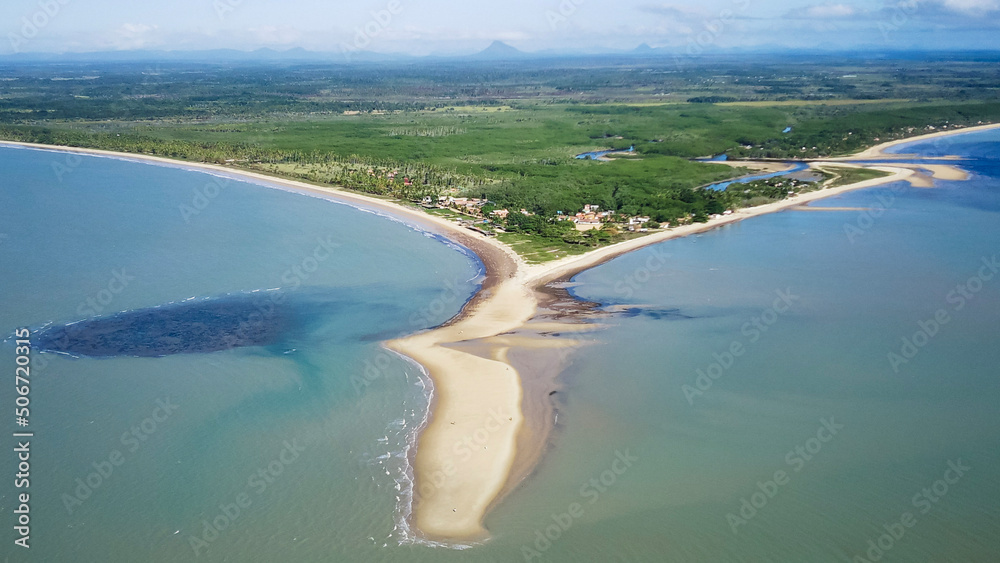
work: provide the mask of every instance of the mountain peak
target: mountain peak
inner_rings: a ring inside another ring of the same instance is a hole
[[[497,59],[504,58],[515,58],[524,56],[524,53],[516,48],[509,45],[500,40],[496,40],[488,47],[476,55],[476,57],[481,58]]]

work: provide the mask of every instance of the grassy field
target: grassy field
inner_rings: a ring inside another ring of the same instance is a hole
[[[581,255],[594,249],[594,246],[575,244],[569,244],[558,240],[544,239],[535,236],[518,233],[502,233],[497,236],[499,240],[509,245],[530,264],[539,264],[554,261],[565,257]],[[625,233],[614,238],[612,242],[618,242],[646,236],[646,234]]]
[[[515,233],[503,233],[498,235],[499,240],[509,245],[529,263],[536,264],[548,262],[571,256],[583,254],[593,249],[592,247],[580,245],[572,245],[549,240],[540,239],[530,235]]]
[[[732,104],[678,104],[639,106],[632,105],[522,104],[517,108],[450,108],[444,111],[422,111],[375,114],[314,116],[289,120],[272,117],[253,122],[176,123],[166,122],[71,122],[57,125],[87,131],[125,131],[158,139],[210,143],[249,143],[275,149],[332,152],[336,154],[421,162],[469,173],[504,165],[541,164],[597,149],[623,149],[634,145],[639,153],[690,158],[728,153],[735,157],[821,157],[847,154],[883,140],[905,136],[922,127],[1000,119],[1000,103],[867,101],[831,102],[751,102]]]
[[[773,101],[753,101],[725,102],[716,105],[727,107],[788,107],[811,106],[845,106],[899,104],[911,102],[915,100],[903,99],[871,99],[867,100],[851,99],[832,99],[830,100],[795,100]]]

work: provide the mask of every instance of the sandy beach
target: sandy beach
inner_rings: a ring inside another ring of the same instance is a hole
[[[594,267],[623,254],[637,250],[649,245],[704,232],[729,224],[750,218],[780,211],[851,191],[908,179],[916,173],[908,169],[885,166],[871,167],[889,173],[887,176],[854,184],[797,195],[781,201],[756,207],[738,210],[732,214],[709,220],[708,222],[682,226],[601,248],[581,256],[569,257],[548,264],[527,266],[525,273],[526,283],[534,289],[552,281],[566,279],[584,270]]]
[[[755,161],[725,160],[727,161],[711,161],[710,164],[720,164],[736,168],[746,168],[752,171],[753,174],[768,174],[788,171],[795,166],[784,162]]]
[[[801,194],[782,201],[746,209],[699,224],[681,226],[542,265],[528,265],[506,245],[412,207],[335,188],[327,188],[224,166],[183,162],[158,157],[76,148],[0,142],[5,145],[73,152],[163,164],[225,175],[384,212],[443,234],[474,251],[486,265],[487,275],[481,291],[465,306],[460,314],[443,326],[386,343],[387,347],[412,359],[425,368],[434,386],[430,418],[420,434],[413,463],[415,475],[413,525],[420,535],[429,539],[466,543],[489,537],[482,521],[491,507],[528,475],[543,452],[552,423],[550,393],[559,368],[558,362],[538,365],[536,374],[518,373],[510,358],[530,354],[533,346],[551,349],[572,348],[577,343],[563,335],[575,330],[552,311],[561,305],[548,283],[562,281],[623,254],[672,239],[689,236],[743,220],[796,207],[851,191],[899,181],[920,182],[921,169],[930,170],[935,178],[962,179],[953,167],[879,165],[870,167],[887,172],[889,176],[850,185]],[[995,127],[991,126],[955,130],[884,144],[850,158],[855,160],[880,156],[883,150],[901,143]],[[825,163],[842,166],[842,161],[831,159]],[[730,163],[750,167],[753,163]]]
[[[1000,124],[986,124],[977,126],[962,128],[952,128],[948,129],[897,140],[880,144],[848,157],[844,157],[828,160],[862,160],[880,158],[895,158],[908,156],[885,152],[889,149],[900,145],[914,142],[934,140],[959,134],[990,130],[1000,127]]]
[[[35,144],[0,140],[0,146],[21,147],[98,156],[158,164],[218,174],[259,183],[264,182],[269,186],[314,196],[340,203],[346,203],[356,207],[385,212],[423,228],[428,228],[447,235],[476,253],[483,261],[496,262],[505,256],[513,260],[521,260],[514,252],[497,241],[438,217],[425,213],[422,209],[405,205],[392,201],[333,187],[326,187],[221,165],[190,162],[142,154],[124,153],[94,149]],[[486,264],[488,271],[491,264]]]

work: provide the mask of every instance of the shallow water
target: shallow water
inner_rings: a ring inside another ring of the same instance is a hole
[[[197,554],[201,560],[273,560],[292,550],[298,560],[322,560],[335,550],[361,551],[405,538],[397,526],[406,507],[406,451],[426,413],[427,395],[420,369],[381,348],[380,341],[446,322],[477,289],[482,264],[439,237],[351,207],[196,172],[106,158],[68,156],[52,152],[0,148],[0,265],[0,332],[5,338],[20,326],[35,329],[35,346],[62,353],[33,355],[31,401],[33,546],[28,561],[184,561],[196,558],[190,538],[214,535],[204,527],[244,492],[252,504]],[[263,489],[254,475],[281,457],[287,443],[303,449],[291,465],[279,463]],[[13,342],[6,341],[0,360],[13,367]],[[0,491],[6,509],[15,493],[7,479]],[[13,407],[12,386],[3,386],[0,403]],[[4,456],[0,469],[13,476],[12,456]],[[6,541],[0,554],[24,557]],[[103,478],[111,457],[124,462]]]
[[[407,542],[399,511],[407,509],[406,450],[427,408],[424,380],[415,366],[381,350],[378,341],[444,322],[474,292],[480,265],[455,249],[400,224],[339,205],[232,181],[188,222],[178,210],[214,179],[202,173],[89,157],[58,181],[51,167],[63,154],[0,149],[0,215],[5,235],[0,245],[1,330],[62,325],[97,315],[109,319],[188,299],[245,299],[248,291],[281,288],[288,294],[288,320],[272,339],[208,353],[94,359],[41,355],[33,379],[34,561],[845,561],[861,555],[908,511],[916,522],[886,550],[884,561],[992,561],[1000,554],[998,439],[1000,278],[970,285],[986,258],[1000,253],[1000,134],[970,135],[947,149],[976,159],[970,182],[941,182],[934,191],[897,184],[845,194],[812,206],[868,208],[873,211],[781,212],[635,252],[576,276],[576,295],[626,309],[579,350],[563,376],[554,442],[534,474],[486,519],[493,540],[463,551]],[[943,308],[950,318],[907,363],[894,366],[888,355],[902,349]],[[914,496],[944,479],[951,462],[971,467],[934,502],[914,504]],[[77,505],[65,497],[85,496],[87,481],[117,450],[125,460]],[[949,295],[959,284],[980,288],[961,310]],[[323,241],[339,245],[326,261],[308,261]],[[136,278],[118,293],[110,290],[116,271]],[[11,365],[14,350],[8,341],[0,360]],[[226,525],[238,499],[250,502]],[[2,387],[0,405],[14,401],[9,387]],[[6,507],[13,491],[9,484],[0,489]],[[160,422],[166,401],[178,407]],[[13,475],[8,456],[0,470]]]
[[[990,267],[1000,255],[1000,132],[957,137],[947,150],[974,158],[972,181],[938,183],[938,189],[914,189],[903,183],[849,193],[812,204],[816,207],[867,208],[871,211],[782,212],[635,252],[577,276],[574,291],[580,298],[634,309],[597,334],[599,344],[581,349],[563,378],[567,386],[555,444],[534,477],[492,516],[494,529],[510,526],[526,545],[546,544],[537,531],[560,537],[543,553],[551,561],[843,561],[881,557],[886,561],[991,561],[1000,558],[1000,415],[995,406],[1000,400],[1000,277]],[[566,532],[551,527],[574,501],[586,510]],[[639,458],[622,475],[607,476],[617,451]],[[587,482],[606,477],[610,484],[600,495],[585,495]],[[898,533],[905,513],[912,515],[900,539],[881,537],[888,530]],[[939,311],[944,311],[949,321],[933,326]],[[971,468],[959,476],[949,463]],[[924,151],[917,145],[896,149],[901,152]]]

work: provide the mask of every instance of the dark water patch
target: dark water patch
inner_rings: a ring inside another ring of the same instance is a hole
[[[293,315],[286,296],[279,291],[268,291],[165,304],[150,308],[122,312],[63,325],[50,326],[36,332],[38,350],[80,357],[102,358],[123,356],[132,357],[161,357],[178,354],[206,353],[243,347],[273,345],[279,342],[292,324]]]
[[[622,309],[618,313],[627,318],[645,317],[657,320],[689,320],[696,317],[683,313],[678,309],[673,309],[646,307],[631,307]]]
[[[327,345],[351,342],[372,342],[396,338],[433,325],[416,323],[415,317],[424,318],[395,304],[366,297],[359,301],[358,293],[364,288],[302,288],[295,291],[263,290],[181,301],[63,324],[48,325],[33,331],[37,350],[83,358],[140,357],[153,358],[181,354],[209,353],[239,348],[254,348],[246,352],[270,357],[292,356]]]

